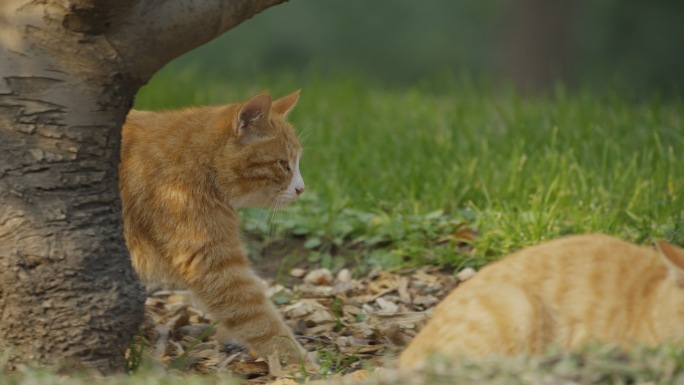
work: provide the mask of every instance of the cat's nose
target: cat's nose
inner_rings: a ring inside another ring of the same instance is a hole
[[[295,188],[295,190],[298,196],[302,194],[304,190],[304,188]]]

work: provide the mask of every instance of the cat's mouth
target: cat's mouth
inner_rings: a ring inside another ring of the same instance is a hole
[[[286,205],[295,201],[301,193],[296,192],[292,192],[287,189],[278,195],[277,199],[275,199],[274,203],[275,204],[271,207],[276,209],[284,207]]]
[[[259,191],[230,201],[230,205],[235,209],[243,207],[256,207],[276,209],[276,210],[281,209],[293,202],[304,192],[303,182],[301,186],[293,186],[291,185],[287,188],[280,191]]]

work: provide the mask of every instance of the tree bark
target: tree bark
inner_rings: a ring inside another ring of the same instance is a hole
[[[549,92],[558,81],[568,82],[572,74],[572,38],[580,4],[580,0],[517,0],[509,3],[502,33],[503,52],[500,68],[505,80],[512,80],[517,89],[526,93]]]
[[[15,345],[20,358],[67,370],[90,368],[106,373],[124,369],[124,352],[142,320],[145,295],[132,269],[122,234],[117,172],[119,160],[120,130],[138,89],[161,67],[174,58],[214,38],[264,9],[285,0],[182,0],[172,1],[150,0],[3,0],[0,4],[0,343]]]

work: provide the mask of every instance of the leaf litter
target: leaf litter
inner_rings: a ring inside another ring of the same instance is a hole
[[[377,268],[356,280],[348,269],[341,269],[335,277],[329,269],[293,270],[293,275],[305,279],[284,286],[272,281],[264,281],[267,290],[288,325],[293,329],[297,339],[312,354],[316,354],[321,372],[313,374],[282,367],[276,358],[260,357],[238,342],[224,341],[221,326],[216,327],[208,315],[193,307],[188,290],[160,290],[149,295],[146,301],[145,316],[141,335],[134,337],[138,344],[144,337],[144,354],[163,367],[198,374],[229,372],[244,378],[243,384],[293,384],[305,377],[308,382],[334,377],[354,382],[368,378],[368,371],[390,362],[409,343],[429,320],[435,307],[461,281],[453,275],[443,271],[437,266],[426,265],[416,269],[406,269],[390,272]],[[474,270],[457,276],[463,280],[470,278]]]

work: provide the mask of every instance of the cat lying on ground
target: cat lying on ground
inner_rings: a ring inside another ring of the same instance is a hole
[[[297,363],[299,354],[293,353],[296,348],[306,358],[306,353],[265,293],[265,289],[251,270],[240,239],[240,218],[236,208],[247,206],[280,208],[297,199],[305,187],[299,168],[302,149],[293,128],[285,119],[299,98],[298,91],[274,102],[268,94],[259,94],[242,103],[165,112],[130,111],[122,132],[121,164],[119,169],[125,238],[134,266],[141,277],[147,281],[171,283],[191,290],[196,300],[216,319],[220,319],[233,338],[246,344],[263,357],[269,356],[274,348],[291,363]]]
[[[606,235],[594,234],[562,238],[522,250],[487,266],[448,295],[437,307],[432,318],[401,355],[399,365],[403,368],[421,368],[430,354],[483,356],[494,353],[507,355],[539,353],[552,342],[563,348],[577,348],[591,341],[623,344],[640,343],[651,345],[684,337],[684,250],[664,242],[657,243],[656,248],[638,246]]]

